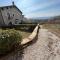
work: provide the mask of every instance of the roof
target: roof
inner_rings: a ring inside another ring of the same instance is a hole
[[[22,11],[15,5],[11,5],[9,6],[4,6],[0,7],[0,9],[9,7],[13,7],[17,8],[17,9],[22,15]]]

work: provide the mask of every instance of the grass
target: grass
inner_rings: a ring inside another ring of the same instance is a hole
[[[33,32],[28,30],[30,29],[26,27],[23,27],[19,28],[14,28],[21,33],[23,39],[28,37],[28,36]]]
[[[43,27],[49,29],[60,29],[60,24],[44,24]]]
[[[27,32],[19,30],[21,32],[22,38],[27,38],[31,33],[32,32]]]
[[[60,37],[60,24],[45,24],[44,23],[43,28],[45,28],[54,33]]]

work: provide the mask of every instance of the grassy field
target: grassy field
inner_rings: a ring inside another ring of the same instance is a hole
[[[44,28],[53,29],[60,29],[60,24],[44,24],[43,26]]]
[[[60,24],[45,24],[44,23],[43,28],[45,28],[49,30],[54,33],[60,37]]]

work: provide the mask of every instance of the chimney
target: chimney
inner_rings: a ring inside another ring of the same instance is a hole
[[[14,0],[12,3],[13,7],[14,5]]]

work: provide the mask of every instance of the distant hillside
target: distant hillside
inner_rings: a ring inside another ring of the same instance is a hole
[[[37,23],[35,24],[40,23],[40,24],[43,23],[60,23],[60,16],[53,16],[55,17],[51,17],[47,18],[48,17],[44,18],[31,18],[29,19],[25,18],[23,19],[23,23]]]
[[[52,17],[49,19],[48,20],[49,23],[60,23],[60,16],[54,16],[56,17]]]
[[[31,19],[36,23],[60,23],[60,16],[55,16],[53,17],[47,17],[44,19],[45,18],[38,19],[40,18],[36,19]]]

